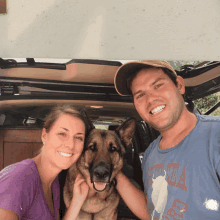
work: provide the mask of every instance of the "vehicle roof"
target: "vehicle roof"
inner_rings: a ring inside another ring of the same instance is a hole
[[[104,117],[114,122],[123,120],[133,115],[140,119],[133,105],[132,97],[127,96],[123,97],[118,95],[114,87],[114,76],[118,68],[122,65],[121,61],[104,60],[78,59],[66,60],[59,63],[55,62],[38,62],[33,58],[27,58],[25,62],[18,62],[12,59],[0,59],[1,100],[0,105],[1,110],[17,108],[23,111],[29,106],[35,106],[35,113],[40,106],[46,108],[45,106],[51,106],[59,103],[66,102],[71,103],[78,108],[84,108],[88,111],[90,116],[95,120]],[[184,79],[186,87],[186,99],[193,100],[215,92],[220,90],[220,62],[207,62],[203,66],[183,66],[180,72],[176,70],[178,75],[181,75]]]

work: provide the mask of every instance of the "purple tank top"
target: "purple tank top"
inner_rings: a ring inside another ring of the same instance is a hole
[[[54,217],[52,214],[47,204],[46,199],[44,195],[42,184],[35,162],[31,159],[27,159],[20,162],[10,165],[6,167],[0,171],[0,208],[7,209],[17,213],[19,219],[26,220],[33,220],[37,219],[46,220],[56,220],[59,213],[59,200],[60,196],[59,183],[57,177],[52,184],[52,188],[54,204]]]

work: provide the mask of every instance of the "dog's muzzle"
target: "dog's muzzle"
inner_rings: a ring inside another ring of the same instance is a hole
[[[101,192],[105,190],[108,185],[109,185],[112,172],[112,165],[109,164],[105,162],[101,161],[97,163],[95,163],[93,164],[90,169],[90,173],[91,183],[93,183],[93,187],[96,191]]]

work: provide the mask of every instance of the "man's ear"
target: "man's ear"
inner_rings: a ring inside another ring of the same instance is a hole
[[[116,131],[119,135],[122,140],[123,140],[126,145],[127,146],[131,144],[133,136],[135,131],[136,123],[136,119],[133,117],[127,120],[121,125],[116,129]]]
[[[182,95],[185,94],[185,85],[184,80],[181,76],[177,76],[176,80],[177,82],[177,87],[180,92]]]
[[[45,143],[47,135],[46,129],[44,127],[42,130],[41,139],[43,143]]]

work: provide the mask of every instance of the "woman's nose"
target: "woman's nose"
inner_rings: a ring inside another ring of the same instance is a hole
[[[68,138],[65,142],[65,144],[64,142],[65,146],[70,147],[68,148],[73,148],[74,146],[74,142],[73,138]]]

